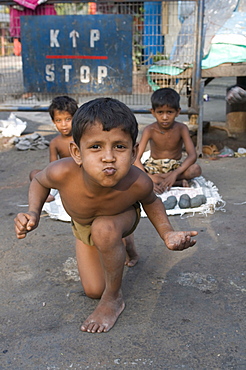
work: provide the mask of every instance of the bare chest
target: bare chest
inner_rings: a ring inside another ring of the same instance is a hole
[[[117,191],[113,191],[109,194],[105,195],[101,195],[99,194],[94,196],[87,194],[83,191],[77,188],[71,192],[63,191],[61,192],[61,196],[64,207],[71,218],[78,222],[82,224],[87,224],[93,221],[97,217],[102,216],[106,216],[118,214],[122,212],[131,206],[135,201],[134,197],[125,194],[121,192]]]
[[[179,150],[182,146],[182,139],[180,134],[174,131],[168,130],[164,132],[153,131],[150,141],[150,146],[152,150],[165,151],[174,151]]]

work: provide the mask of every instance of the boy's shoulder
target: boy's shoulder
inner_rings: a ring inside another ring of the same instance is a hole
[[[155,127],[157,124],[157,122],[155,121],[149,124],[144,128],[149,129],[155,128]]]
[[[71,141],[72,139],[72,135],[68,136],[64,136],[60,133],[58,133],[51,141],[51,142],[55,141],[53,142],[60,141],[64,141],[68,140],[68,137]]]
[[[154,131],[154,129],[155,131],[157,127],[157,123],[156,121],[154,122],[149,124],[144,127],[143,131],[146,133],[150,133]]]
[[[72,157],[65,157],[67,158],[62,158],[52,162],[51,161],[47,167],[46,167],[48,172],[56,177],[58,175],[62,177],[65,177],[79,171],[79,167],[75,162]]]
[[[59,132],[50,142],[50,145],[53,145],[60,141],[62,136],[61,135]]]
[[[48,167],[53,168],[64,168],[65,170],[68,169],[68,171],[71,167],[71,169],[75,168],[79,168],[79,166],[77,165],[72,157],[65,157],[49,163]]]
[[[181,127],[187,127],[187,125],[185,123],[178,121],[175,120],[175,124],[176,123]]]
[[[188,130],[188,128],[186,124],[182,122],[178,121],[174,121],[174,125],[173,127],[177,130],[181,132],[186,131],[184,130]]]
[[[134,165],[132,165],[130,170],[128,173],[128,180],[134,184],[138,188],[142,191],[145,192],[146,190],[149,191],[152,189],[153,185],[153,183],[150,177],[143,171],[139,168]]]
[[[60,145],[64,145],[62,144],[69,142],[73,140],[72,135],[70,136],[65,136],[67,137],[62,136],[60,133],[58,134],[50,141],[50,145],[56,146]]]
[[[80,172],[81,172],[79,167],[71,157],[59,159],[49,163],[43,171],[40,171],[41,176],[43,176],[48,180],[51,187],[59,189],[76,186],[76,183],[79,187],[81,184],[81,176],[79,176]]]

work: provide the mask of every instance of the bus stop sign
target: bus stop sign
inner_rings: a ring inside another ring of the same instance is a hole
[[[23,66],[24,84],[26,91],[45,93],[78,93],[107,94],[111,93],[120,94],[130,94],[132,90],[132,15],[69,15],[67,16],[21,16],[21,25],[22,55]]]

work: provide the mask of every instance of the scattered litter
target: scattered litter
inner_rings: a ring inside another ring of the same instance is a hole
[[[35,133],[19,137],[14,140],[15,147],[19,150],[23,151],[28,150],[41,150],[46,149],[49,145],[49,141],[44,138],[43,136],[38,133],[34,132]]]
[[[18,118],[12,113],[11,113],[7,120],[0,120],[0,137],[12,137],[11,141],[9,143],[14,145],[19,150],[38,150],[45,149],[49,146],[49,142],[41,135],[35,132],[33,134],[25,135],[21,136],[22,132],[26,129],[27,123]]]
[[[26,129],[27,123],[18,118],[12,113],[11,113],[7,120],[0,120],[0,136],[3,137],[7,137],[20,136],[22,132]]]
[[[234,156],[237,157],[246,157],[246,149],[244,148],[238,148],[237,152],[234,153]]]
[[[224,146],[224,147],[220,152],[218,155],[218,157],[233,157],[235,152],[230,148],[226,146]]]
[[[246,148],[238,148],[237,152],[240,154],[246,154]]]
[[[239,148],[237,149],[239,150],[235,151],[230,148],[226,146],[219,151],[216,145],[214,144],[210,144],[212,145],[205,145],[202,147],[202,151],[205,156],[211,157],[211,159],[217,159],[225,157],[246,157],[246,148]]]

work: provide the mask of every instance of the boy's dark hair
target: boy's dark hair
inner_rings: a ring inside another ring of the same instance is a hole
[[[166,105],[176,110],[180,109],[180,96],[174,89],[170,88],[162,88],[157,90],[153,93],[151,97],[152,109],[156,110],[155,109],[160,107],[164,105]]]
[[[54,120],[54,112],[55,110],[62,111],[66,111],[72,115],[70,116],[73,116],[77,110],[78,108],[77,102],[72,98],[68,96],[58,96],[53,99],[51,104],[49,107],[49,113],[51,117],[52,120]]]
[[[73,117],[72,126],[72,133],[74,141],[79,148],[80,144],[80,140],[83,134],[88,127],[97,123],[101,123],[104,131],[109,131],[113,128],[119,127],[125,132],[129,133],[132,139],[133,145],[135,145],[138,133],[138,124],[134,115],[130,109],[123,103],[116,99],[110,98],[98,98],[85,103],[78,109],[76,113]]]

